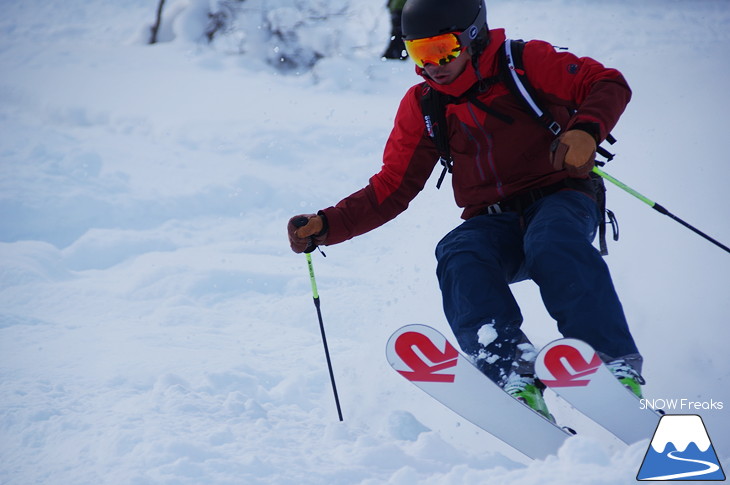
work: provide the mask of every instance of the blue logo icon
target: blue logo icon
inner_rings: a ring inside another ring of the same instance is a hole
[[[666,415],[661,418],[637,476],[638,481],[686,480],[713,481],[725,481],[725,476],[700,415]]]

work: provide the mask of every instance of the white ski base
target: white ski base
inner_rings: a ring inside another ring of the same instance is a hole
[[[536,376],[547,386],[583,414],[606,429],[628,445],[642,440],[651,438],[658,424],[661,414],[650,409],[642,409],[639,400],[635,394],[623,386],[600,359],[592,347],[583,341],[575,339],[559,339],[545,346],[538,354],[535,365]]]
[[[456,350],[439,331],[424,325],[408,325],[395,332],[388,341],[386,352],[388,360],[392,367],[407,379],[437,400],[477,426],[498,438],[530,458],[541,459],[556,453],[561,446],[572,434],[551,422],[538,413],[509,395],[487,377],[466,357]]]

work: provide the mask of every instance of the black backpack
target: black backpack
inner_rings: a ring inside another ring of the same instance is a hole
[[[430,88],[426,82],[422,83],[423,95],[421,101],[421,106],[427,133],[434,142],[439,153],[439,161],[444,167],[437,183],[437,189],[441,186],[446,174],[452,171],[453,165],[448,136],[446,116],[446,104],[468,101],[489,114],[507,123],[514,122],[511,117],[489,107],[477,99],[477,95],[499,81],[505,84],[513,96],[519,100],[525,110],[533,115],[535,119],[555,136],[560,134],[563,128],[541,104],[525,73],[522,58],[525,42],[521,40],[513,40],[507,39],[498,53],[499,72],[496,76],[481,80],[460,98],[455,98]],[[605,187],[603,179],[595,174],[590,173],[595,196],[604,220],[599,224],[599,243],[602,256],[608,254],[605,236],[607,223],[611,223],[614,241],[618,241],[619,233],[617,220],[614,213],[606,208]],[[599,145],[596,152],[606,160],[596,160],[597,165],[602,166],[613,159],[615,155]],[[616,140],[610,133],[605,140],[610,144],[614,144]]]

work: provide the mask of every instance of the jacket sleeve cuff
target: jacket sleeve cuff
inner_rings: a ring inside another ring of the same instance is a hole
[[[326,235],[329,230],[329,225],[327,217],[324,211],[320,210],[317,214],[321,217],[323,224],[322,230],[314,236],[320,237]]]
[[[600,124],[593,122],[578,122],[570,127],[569,130],[580,130],[585,132],[592,136],[596,142],[597,146],[601,141],[601,135]]]

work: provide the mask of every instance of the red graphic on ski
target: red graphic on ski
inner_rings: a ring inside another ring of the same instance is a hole
[[[541,379],[544,384],[550,387],[574,387],[587,386],[590,381],[587,377],[595,373],[602,364],[600,357],[595,352],[590,362],[585,359],[578,349],[568,345],[556,345],[548,350],[544,357],[544,365],[554,378],[553,380]]]
[[[399,336],[395,343],[395,352],[400,358],[412,371],[397,371],[410,381],[440,382],[453,383],[456,375],[445,373],[437,373],[457,365],[458,357],[458,352],[449,342],[445,340],[445,350],[440,350],[426,335],[416,332],[406,332]],[[429,361],[425,362],[424,357]]]

